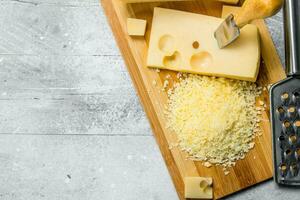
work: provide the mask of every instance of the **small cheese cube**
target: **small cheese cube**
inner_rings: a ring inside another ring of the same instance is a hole
[[[185,198],[196,199],[213,199],[212,180],[212,178],[200,177],[185,177],[184,181],[185,185]]]
[[[145,20],[138,19],[132,18],[127,18],[127,30],[129,35],[132,36],[144,36],[146,28],[147,21]]]

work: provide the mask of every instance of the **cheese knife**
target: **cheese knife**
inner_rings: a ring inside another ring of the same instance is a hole
[[[256,19],[260,19],[269,17],[276,14],[282,6],[284,0],[246,0],[243,5],[240,11],[236,15],[230,14],[224,21],[217,29],[214,34],[218,44],[219,48],[223,48],[229,45],[239,37],[240,33],[240,29],[251,21]]]

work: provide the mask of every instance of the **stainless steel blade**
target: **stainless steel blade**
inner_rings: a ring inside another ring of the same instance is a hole
[[[225,19],[223,23],[221,23],[219,27],[217,29],[214,34],[215,39],[216,38],[219,48],[223,48],[230,44],[238,38],[240,34],[240,29],[236,24],[234,20],[234,16],[231,14]]]

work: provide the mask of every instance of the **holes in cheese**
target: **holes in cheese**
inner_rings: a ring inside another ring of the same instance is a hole
[[[209,53],[205,51],[198,53],[193,55],[190,60],[190,65],[191,65],[193,69],[206,68],[210,66],[211,66],[213,59],[210,53]]]
[[[198,49],[200,45],[198,41],[194,41],[192,45],[194,49]]]
[[[179,52],[177,51],[175,51],[173,55],[169,56],[165,56],[163,60],[163,64],[168,67],[171,68],[179,67],[181,64],[181,56]]]
[[[159,49],[163,52],[168,54],[172,54],[174,51],[175,43],[174,38],[170,35],[164,35],[160,38],[159,43]]]
[[[186,198],[195,199],[193,198],[202,199],[212,199],[213,197],[212,178],[200,177],[186,177],[184,178],[185,190],[185,198]]]
[[[206,180],[202,180],[200,183],[200,188],[203,190],[205,190],[209,185],[207,181]]]
[[[219,18],[198,14],[163,8],[154,8],[154,14],[152,22],[152,26],[147,59],[147,66],[162,69],[168,69],[176,71],[224,77],[250,81],[256,81],[260,64],[260,42],[258,28],[254,25],[247,25],[241,29],[241,35],[235,42],[226,48],[220,50],[214,36],[214,32],[223,20]],[[175,67],[172,65],[165,65],[164,60],[164,56],[169,56],[176,51],[181,54],[181,65]],[[207,55],[201,55],[201,52],[207,52]],[[210,67],[203,67],[208,65]],[[199,53],[200,55],[194,56]]]

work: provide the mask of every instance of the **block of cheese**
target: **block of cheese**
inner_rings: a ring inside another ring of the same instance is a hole
[[[127,18],[127,30],[129,35],[132,36],[144,36],[145,34],[146,26],[147,22],[146,20],[131,18]]]
[[[255,25],[246,25],[241,31],[240,37],[231,45],[220,50],[214,37],[214,32],[222,21],[222,19],[204,15],[162,8],[155,8],[148,52],[147,62],[147,66],[164,69],[214,76],[231,78],[256,82],[260,64],[260,41],[258,29]]]
[[[213,193],[212,182],[212,178],[198,177],[185,177],[184,181],[185,187],[185,198],[196,199],[213,199]]]
[[[122,0],[123,2],[128,3],[137,3],[152,2],[159,2],[174,1],[191,1],[189,0]],[[236,4],[240,1],[238,0],[216,0],[214,1],[218,1],[232,4]],[[212,1],[214,0],[212,0],[210,0]]]

